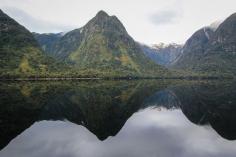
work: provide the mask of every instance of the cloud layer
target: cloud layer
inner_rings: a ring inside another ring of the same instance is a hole
[[[115,15],[119,18],[126,28],[129,34],[137,41],[148,44],[152,44],[161,42],[168,43],[176,42],[181,44],[185,42],[194,32],[200,28],[210,24],[214,21],[224,19],[236,11],[236,1],[234,0],[219,1],[213,0],[166,0],[120,0],[100,0],[98,1],[92,0],[18,0],[0,0],[0,8],[26,27],[31,31],[40,32],[57,32],[66,31],[72,28],[78,28],[86,24],[99,10],[103,10],[111,15]]]
[[[1,8],[5,11],[6,11],[9,16],[14,17],[15,20],[24,26],[28,29],[32,31],[41,33],[46,32],[58,32],[71,30],[74,28],[76,28],[76,26],[68,25],[66,25],[62,23],[54,23],[49,21],[43,20],[39,18],[36,18],[32,16],[26,12],[20,9],[11,7],[10,7]]]
[[[162,10],[164,11],[159,11],[154,14],[153,13],[150,17],[151,22],[152,22],[156,25],[162,25],[171,24],[175,23],[179,21],[181,17],[181,14],[179,12],[172,10]]]

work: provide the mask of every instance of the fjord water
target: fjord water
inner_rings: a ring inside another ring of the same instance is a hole
[[[150,80],[135,81],[87,81],[71,82],[67,81],[49,82],[10,82],[0,83],[0,157],[41,157],[39,156],[52,157],[117,157],[121,156],[138,157],[150,156],[175,157],[195,156],[200,157],[210,156],[219,157],[224,156],[233,157],[236,153],[236,82],[224,80],[216,81]]]

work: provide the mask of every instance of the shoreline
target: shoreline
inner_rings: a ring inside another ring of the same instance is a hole
[[[236,78],[232,77],[73,77],[50,77],[46,78],[0,78],[0,82],[3,81],[65,81],[76,80],[80,81],[85,80],[222,80],[227,79],[232,80]]]

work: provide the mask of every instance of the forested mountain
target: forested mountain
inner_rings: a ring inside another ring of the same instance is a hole
[[[199,73],[203,73],[207,75],[224,76],[230,76],[236,74],[236,65],[235,67],[236,59],[236,14],[233,14],[220,24],[218,28],[205,27],[199,30],[190,37],[184,46],[182,55],[178,61],[173,65],[174,68],[197,72]]]
[[[116,16],[110,16],[103,11],[99,11],[96,16],[89,21],[86,25],[81,28],[73,30],[58,38],[58,34],[35,34],[35,38],[37,39],[41,46],[46,52],[48,54],[59,60],[70,64],[83,74],[90,73],[100,76],[162,76],[168,73],[166,69],[156,64],[143,54],[142,50],[140,47],[130,36],[123,25]]]
[[[64,66],[53,59],[47,56],[42,52],[40,47],[37,42],[29,31],[7,15],[2,11],[0,9],[0,68],[1,66],[0,73],[0,77],[19,77],[42,76],[46,76],[55,73]]]

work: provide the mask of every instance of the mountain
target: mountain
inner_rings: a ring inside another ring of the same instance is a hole
[[[44,76],[60,67],[52,58],[45,56],[42,52],[40,47],[34,37],[29,31],[7,15],[2,11],[0,9],[0,65],[1,69],[0,70],[0,77],[10,77],[12,76],[17,77]]]
[[[54,43],[60,39],[63,35],[62,33],[50,33],[40,34],[33,32],[34,37],[37,41],[41,47],[43,51],[47,52],[52,52],[54,47],[53,48]],[[51,55],[50,53],[48,54]]]
[[[192,64],[193,63],[194,63],[202,58],[203,58],[205,50],[207,49],[208,43],[211,37],[213,36],[214,32],[211,28],[205,27],[197,31],[188,39],[183,48],[183,52],[181,58],[180,56],[179,60],[173,65],[179,68],[184,68],[182,69],[190,68]]]
[[[173,43],[174,44],[169,44],[165,45],[164,43],[159,43],[161,44],[153,45],[152,47],[142,44],[140,44],[141,47],[145,55],[155,62],[156,63],[167,67],[177,60],[181,54],[182,50],[182,47],[184,46]]]
[[[99,11],[96,16],[92,19],[83,27],[69,32],[62,36],[58,39],[56,34],[47,35],[43,34],[36,34],[35,37],[38,41],[41,46],[46,52],[48,54],[59,60],[63,61],[72,65],[76,68],[79,73],[83,75],[89,74],[93,74],[96,76],[162,76],[166,73],[168,73],[166,69],[156,64],[144,55],[140,47],[130,36],[123,25],[116,16],[110,16],[103,11]],[[53,37],[53,43],[52,43],[45,40]],[[43,41],[40,39],[45,39]]]
[[[182,54],[180,58],[173,66],[174,68],[187,70],[205,74],[209,75],[213,75],[230,76],[236,75],[236,66],[235,68],[236,59],[236,14],[233,14],[215,28],[209,27],[205,27],[199,30],[192,35],[188,40],[184,46]]]
[[[34,36],[37,41],[46,54],[51,56],[57,59],[62,60],[67,60],[70,54],[71,53],[77,49],[80,45],[82,37],[81,33],[81,29],[76,29],[74,30],[69,32],[65,34],[59,33],[47,33],[43,34],[33,33]]]

